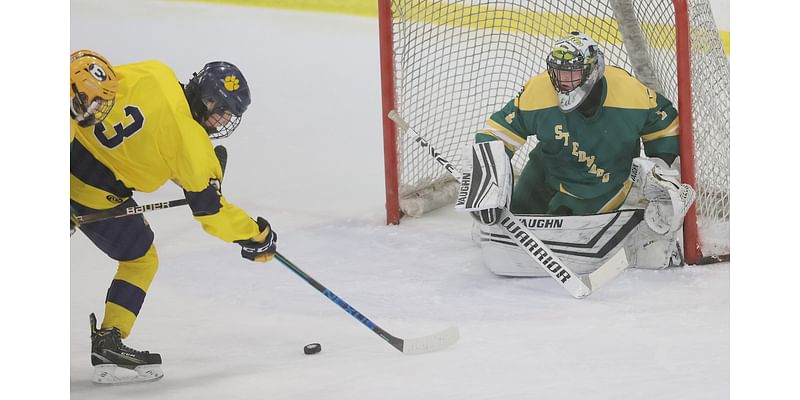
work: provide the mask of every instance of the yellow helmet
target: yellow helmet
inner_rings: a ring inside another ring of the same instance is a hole
[[[70,57],[70,103],[71,117],[77,121],[80,126],[85,127],[93,125],[100,122],[106,117],[113,107],[118,87],[118,79],[109,62],[102,55],[90,50],[79,50],[72,53]]]

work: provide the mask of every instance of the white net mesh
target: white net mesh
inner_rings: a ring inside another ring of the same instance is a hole
[[[454,165],[459,165],[463,145],[470,142],[489,116],[514,97],[530,77],[545,70],[545,58],[553,42],[573,30],[579,30],[596,40],[603,48],[607,64],[623,68],[677,104],[677,70],[675,46],[674,9],[671,0],[533,0],[466,0],[460,1],[392,0],[396,106],[401,115]],[[715,237],[707,239],[702,249],[704,255],[728,254],[727,223],[729,215],[729,66],[707,0],[693,0],[689,2],[693,91],[694,141],[694,150],[696,166],[698,222],[701,228],[701,244],[703,230],[713,231]],[[398,142],[399,186],[402,209],[405,198],[413,198],[448,179],[448,173],[407,138],[400,136]],[[533,145],[529,142],[513,159],[515,170],[521,170]]]

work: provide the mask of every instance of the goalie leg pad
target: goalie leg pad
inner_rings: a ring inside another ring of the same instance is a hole
[[[520,223],[547,244],[572,271],[579,275],[591,273],[617,255],[622,255],[622,250],[627,238],[637,226],[642,226],[642,210],[621,210],[616,212],[586,216],[572,216],[526,215],[518,216]],[[549,276],[528,254],[517,246],[500,226],[489,226],[473,223],[471,238],[481,247],[484,265],[496,275],[514,277],[544,277]]]
[[[649,269],[662,269],[675,266],[682,266],[684,263],[681,246],[678,241],[678,237],[679,231],[664,235],[655,232],[646,224],[640,224],[630,235],[625,245],[625,251],[630,267],[634,268]]]

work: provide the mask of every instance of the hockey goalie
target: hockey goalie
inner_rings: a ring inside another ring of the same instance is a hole
[[[574,31],[554,44],[546,60],[547,71],[529,79],[520,93],[489,118],[484,128],[475,134],[475,143],[467,147],[463,158],[462,181],[455,208],[469,212],[476,220],[471,237],[481,245],[486,266],[495,274],[507,276],[547,276],[546,272],[508,238],[506,231],[497,225],[501,210],[508,208],[530,232],[545,243],[578,274],[590,273],[623,251],[630,267],[657,269],[684,264],[678,239],[684,217],[696,196],[691,186],[680,183],[678,170],[679,156],[677,111],[669,100],[644,85],[621,68],[605,66],[602,50],[590,37]],[[531,135],[537,143],[515,183],[510,159],[524,144]]]

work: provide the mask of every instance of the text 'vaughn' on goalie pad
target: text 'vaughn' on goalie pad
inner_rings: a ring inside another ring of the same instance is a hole
[[[460,187],[457,196],[455,208],[460,211],[470,211],[475,218],[484,224],[491,225],[497,223],[501,208],[509,207],[513,184],[513,174],[510,161],[505,152],[503,143],[499,141],[491,141],[468,145],[464,149]]]
[[[621,250],[628,236],[643,220],[644,210],[632,209],[601,214],[584,216],[516,215],[521,223],[547,245],[577,274],[589,274],[616,256],[622,258],[618,261],[628,264]],[[544,277],[548,274],[510,239],[501,227],[473,223],[472,239],[480,245],[485,266],[496,275],[519,277]]]

